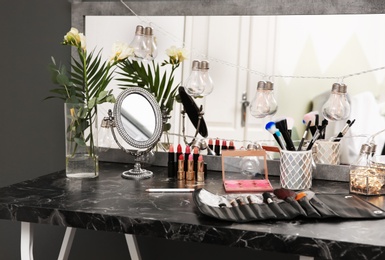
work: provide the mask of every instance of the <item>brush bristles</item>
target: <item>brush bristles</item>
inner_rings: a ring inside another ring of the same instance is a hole
[[[310,120],[311,122],[310,126],[314,126],[315,124],[315,117],[316,117],[315,113],[310,112],[310,113],[305,114],[303,119],[303,123],[305,124],[309,124],[308,123]]]
[[[266,130],[273,134],[275,134],[277,131],[276,124],[273,122],[268,122],[265,127]]]

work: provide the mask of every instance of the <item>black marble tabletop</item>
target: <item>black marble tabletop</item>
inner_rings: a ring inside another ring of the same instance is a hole
[[[248,223],[236,223],[215,219],[201,214],[195,205],[191,193],[147,193],[146,188],[157,188],[178,187],[177,181],[167,179],[167,167],[149,167],[154,173],[154,178],[138,181],[124,179],[120,177],[121,172],[133,166],[131,165],[112,163],[101,163],[99,177],[94,179],[68,179],[63,171],[50,174],[6,187],[0,189],[0,218],[10,220],[116,232],[155,237],[173,240],[205,243],[244,248],[319,257],[323,259],[385,259],[385,220],[298,219],[283,221],[256,221]],[[348,193],[348,183],[314,180],[312,190],[318,193]],[[222,184],[220,172],[210,172],[203,187],[212,193],[225,194]],[[381,208],[385,209],[384,197],[363,197]],[[271,177],[272,187],[279,187],[279,178]]]

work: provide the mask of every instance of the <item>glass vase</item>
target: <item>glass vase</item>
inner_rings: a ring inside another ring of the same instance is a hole
[[[97,145],[98,136],[97,127],[97,114],[95,110],[90,111],[85,104],[73,103],[65,103],[65,128],[66,166],[66,176],[72,178],[94,178],[98,176],[99,172],[98,162]]]

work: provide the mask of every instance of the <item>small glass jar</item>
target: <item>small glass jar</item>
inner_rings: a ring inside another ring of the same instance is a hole
[[[363,195],[381,195],[385,194],[385,156],[371,156],[371,146],[367,144],[363,144],[361,148],[360,154],[355,162],[351,164],[350,171],[350,192]]]

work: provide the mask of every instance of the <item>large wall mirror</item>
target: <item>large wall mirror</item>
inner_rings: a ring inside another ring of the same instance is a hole
[[[385,98],[385,70],[368,73],[359,73],[385,66],[385,16],[385,4],[380,1],[369,2],[358,0],[348,4],[337,1],[319,1],[310,5],[304,1],[297,0],[286,3],[278,1],[148,1],[74,2],[72,12],[72,25],[85,32],[89,45],[102,48],[106,59],[110,54],[111,47],[115,41],[131,42],[137,24],[147,23],[154,28],[158,40],[159,52],[157,61],[161,62],[166,57],[164,51],[172,45],[179,46],[184,44],[191,54],[189,60],[185,61],[176,79],[182,82],[189,76],[192,59],[208,59],[210,63],[210,73],[215,83],[215,88],[212,94],[195,102],[203,105],[209,136],[237,140],[274,140],[263,127],[271,118],[259,119],[253,118],[248,112],[245,127],[241,123],[242,98],[252,101],[259,80],[273,80],[275,89],[275,93],[279,106],[276,116],[289,117],[294,119],[294,135],[301,136],[304,129],[302,119],[305,113],[318,106],[323,99],[323,94],[330,92],[333,83],[339,81],[340,77],[352,74],[361,74],[347,77],[343,81],[348,87],[349,94],[355,101],[354,115],[364,117],[366,121],[357,121],[351,130],[356,129],[355,133],[363,136],[354,139],[358,148],[367,136],[385,127],[380,110],[377,117],[367,117],[362,111],[368,111],[368,98],[381,109]],[[179,104],[175,106],[175,115],[171,120],[173,131],[180,132]],[[339,131],[345,122],[329,126],[330,131]],[[194,129],[187,130],[192,134]]]

